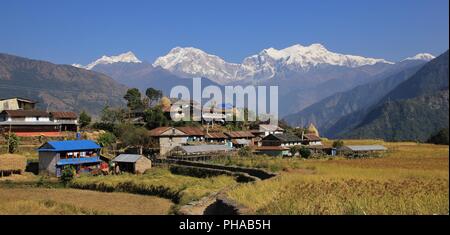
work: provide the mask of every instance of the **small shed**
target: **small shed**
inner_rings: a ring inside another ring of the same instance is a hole
[[[134,154],[120,154],[112,160],[119,168],[121,172],[128,172],[136,174],[141,174],[145,173],[145,171],[151,168],[152,164],[151,165],[151,160],[142,155]]]

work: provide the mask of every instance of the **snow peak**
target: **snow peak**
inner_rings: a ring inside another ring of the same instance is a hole
[[[179,229],[182,230],[205,230],[208,232],[210,232],[212,228],[214,223],[212,222],[203,222],[199,221],[195,222],[193,221],[189,221],[189,219],[185,219],[187,220],[185,221],[180,222]]]

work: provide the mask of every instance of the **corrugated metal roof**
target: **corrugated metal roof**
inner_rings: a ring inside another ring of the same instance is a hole
[[[225,134],[229,136],[231,138],[251,138],[256,137],[249,131],[228,131],[230,132],[225,132]]]
[[[143,157],[142,155],[134,154],[120,154],[111,161],[118,162],[136,162],[138,160],[142,157]]]
[[[211,139],[227,139],[228,137],[228,136],[221,132],[209,132],[211,133],[207,133],[206,136],[205,134],[206,138]]]
[[[348,145],[343,147],[346,148],[352,151],[382,151],[387,150],[387,148],[381,145]]]
[[[192,136],[204,136],[204,134],[203,130],[197,127],[177,127],[175,128],[179,130],[180,131],[181,131],[186,134]]]
[[[185,152],[189,154],[192,153],[206,153],[211,152],[226,151],[230,150],[230,148],[224,145],[193,145],[191,146],[179,146],[178,148],[182,149]]]
[[[99,145],[93,141],[89,140],[69,140],[65,141],[50,141],[44,144],[40,147],[39,147],[38,151],[42,152],[46,152],[50,151],[52,152],[69,151],[90,150],[94,150],[102,148]]]
[[[302,140],[299,137],[294,134],[290,133],[283,133],[281,134],[273,134],[266,137],[264,138],[270,138],[270,136],[273,136],[283,142],[299,142]]]
[[[262,131],[271,131],[269,132],[276,131],[283,131],[285,130],[276,125],[264,124],[260,124],[259,126],[259,130]]]
[[[245,139],[235,139],[232,141],[234,144],[243,145],[247,145],[251,142],[249,140]]]

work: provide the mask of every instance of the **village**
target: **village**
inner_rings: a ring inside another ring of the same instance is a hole
[[[43,111],[35,108],[36,102],[26,98],[16,97],[0,100],[0,131],[11,155],[21,146],[11,147],[11,140],[41,144],[35,150],[38,157],[37,167],[34,167],[36,174],[61,177],[64,169],[72,169],[76,175],[83,174],[119,174],[123,172],[142,174],[151,169],[152,165],[156,166],[165,163],[177,161],[206,161],[226,156],[256,157],[260,155],[277,158],[296,157],[305,159],[309,158],[330,157],[341,155],[356,157],[381,153],[387,150],[383,145],[346,146],[340,141],[335,141],[332,146],[323,145],[318,129],[312,124],[305,128],[296,128],[260,123],[254,123],[238,126],[237,122],[227,123],[225,119],[226,115],[238,115],[239,111],[229,104],[220,104],[210,110],[202,112],[201,122],[183,124],[169,123],[171,100],[162,96],[161,92],[150,88],[149,102],[139,98],[140,94],[133,97],[129,94],[137,94],[136,90],[130,89],[125,98],[128,102],[128,110],[121,113],[116,109],[106,108],[99,122],[89,126],[85,118],[92,119],[84,111],[79,117],[75,112],[57,111]],[[186,101],[179,108],[171,110],[181,116],[193,109],[192,101]],[[120,128],[119,132],[127,132],[127,134],[118,139],[113,132],[118,130],[107,131],[120,125],[125,126]],[[6,169],[1,171],[3,176],[21,171],[19,169]],[[153,114],[160,111],[160,117]],[[152,107],[147,103],[156,103]],[[162,122],[165,126],[157,126]]]
[[[49,110],[41,107],[37,101],[23,97],[0,98],[0,196],[0,214],[159,214],[204,215],[274,214],[294,213],[323,214],[361,214],[361,211],[347,211],[346,200],[359,200],[361,192],[369,198],[376,197],[378,188],[370,186],[374,181],[388,179],[389,185],[379,181],[389,193],[405,186],[399,179],[413,175],[420,175],[426,167],[438,168],[438,160],[446,156],[449,147],[422,143],[402,142],[397,143],[374,139],[360,140],[355,139],[333,140],[322,136],[313,123],[303,127],[291,127],[281,120],[275,125],[269,121],[234,121],[241,115],[252,115],[249,110],[237,108],[231,104],[215,104],[196,112],[192,111],[198,107],[194,101],[165,98],[161,91],[149,87],[143,96],[138,89],[129,89],[124,96],[126,107],[114,107],[106,106],[97,114],[86,111]],[[342,196],[330,200],[331,205],[341,205],[329,211],[316,211],[317,206],[323,205],[321,198],[329,190],[338,190]],[[410,203],[403,210],[414,213],[415,200],[406,193],[401,199]],[[391,214],[396,212],[394,201],[389,200],[381,202],[387,205],[382,213]],[[197,121],[173,121],[172,116],[185,117],[190,115],[202,115]],[[419,180],[416,185],[408,185],[406,191],[428,186]],[[441,202],[445,194],[439,193],[436,203]],[[292,201],[296,201],[295,207],[290,207]],[[303,185],[299,189],[291,185]],[[309,200],[301,200],[307,194]],[[439,177],[440,171],[432,172]],[[280,201],[277,195],[286,199]]]

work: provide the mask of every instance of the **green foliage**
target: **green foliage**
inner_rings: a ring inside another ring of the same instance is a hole
[[[142,127],[137,127],[131,124],[119,124],[115,129],[114,133],[118,136],[121,141],[127,146],[146,146],[150,144],[151,139],[149,135],[149,133],[147,129]]]
[[[60,180],[65,186],[70,182],[71,182],[75,175],[75,170],[72,165],[67,165],[63,167],[61,174]]]
[[[449,129],[447,128],[443,128],[445,129],[442,129],[437,133],[430,137],[427,142],[429,143],[445,145],[449,145]]]
[[[82,111],[79,116],[79,123],[81,128],[83,128],[87,126],[91,123],[92,118],[84,111]]]
[[[124,98],[127,102],[127,107],[131,110],[136,110],[143,109],[144,107],[144,105],[141,99],[141,94],[137,88],[131,88],[133,89],[128,89],[126,94],[125,94]]]
[[[339,148],[344,146],[344,141],[339,139],[340,140],[335,140],[332,145],[334,149],[335,148]]]
[[[151,129],[162,126],[167,126],[170,122],[164,114],[161,107],[159,106],[155,106],[155,107],[148,109],[144,111],[144,119],[146,123],[147,128],[150,129]]]
[[[307,148],[303,146],[302,146],[299,151],[300,156],[303,158],[308,159],[311,155],[311,151]]]
[[[251,157],[252,155],[252,151],[250,147],[246,146],[241,148],[240,148],[238,152],[239,156],[246,157]]]
[[[5,138],[7,142],[8,150],[9,153],[14,153],[18,151],[18,147],[20,143],[20,140],[18,136],[14,133],[9,133],[11,134],[6,134]]]
[[[146,91],[146,95],[148,98],[150,102],[150,105],[154,104],[154,103],[159,101],[162,98],[163,94],[161,90],[159,90],[152,88],[148,88]]]
[[[298,146],[291,146],[289,149],[289,151],[291,155],[292,156],[296,156],[294,155],[300,151],[300,147]]]
[[[112,107],[105,106],[101,113],[101,122],[105,124],[110,124],[115,125],[113,124],[123,123],[126,117],[126,112],[124,109],[120,108],[110,108]]]
[[[105,133],[100,134],[97,140],[97,141],[102,147],[106,147],[110,146],[114,143],[115,143],[117,139],[115,135],[113,133],[109,132],[105,132]]]

